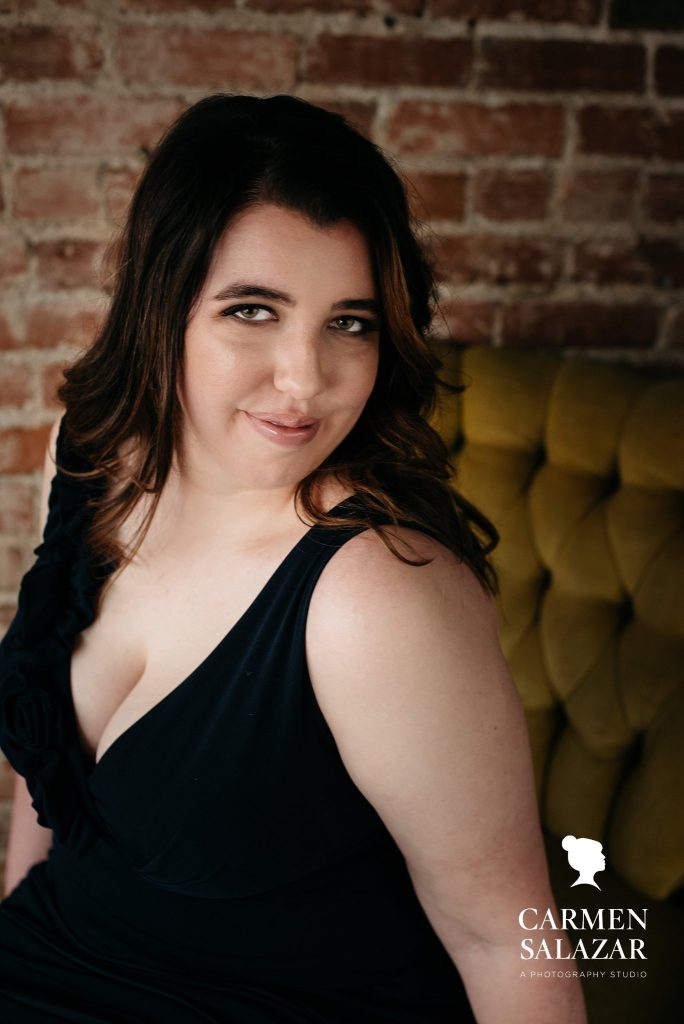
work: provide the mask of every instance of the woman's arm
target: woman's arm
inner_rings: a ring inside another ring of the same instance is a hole
[[[42,860],[47,856],[52,840],[52,832],[38,824],[36,814],[24,779],[17,775],[15,781],[12,811],[6,856],[4,894],[8,895],[25,876],[32,865]],[[62,415],[59,416],[51,430],[45,458],[41,492],[39,521],[41,536],[44,529],[48,512],[48,500],[52,480],[55,473],[56,451],[56,440]]]
[[[432,564],[414,568],[398,561],[370,530],[348,541],[327,565],[313,593],[307,626],[307,655],[313,688],[351,778],[380,815],[402,852],[419,899],[435,931],[459,969],[479,1024],[584,1024],[586,1017],[578,980],[520,978],[526,964],[520,957],[522,935],[517,916],[525,907],[554,908],[541,835],[524,713],[499,645],[498,618],[493,600],[484,592],[471,570],[439,543],[418,532],[399,527],[393,535],[408,542],[407,555],[435,556]]]

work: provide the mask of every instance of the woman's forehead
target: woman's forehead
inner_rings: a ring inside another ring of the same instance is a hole
[[[207,281],[207,288],[227,287],[236,275],[241,281],[254,280],[284,292],[304,287],[311,283],[327,291],[341,290],[355,295],[372,297],[374,290],[374,278],[370,251],[365,237],[359,228],[348,220],[325,226],[316,225],[302,213],[285,207],[264,204],[247,208],[230,221],[215,249]]]

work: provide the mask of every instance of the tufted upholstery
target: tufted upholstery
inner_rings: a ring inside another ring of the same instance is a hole
[[[631,886],[622,893],[662,901],[684,884],[684,377],[546,351],[440,347],[447,378],[468,385],[458,400],[444,399],[433,420],[454,454],[455,485],[494,522],[502,537],[494,559],[501,576],[502,645],[527,713],[543,822],[553,849],[566,833],[600,839],[617,883]],[[567,891],[556,891],[558,903],[569,907]],[[625,1012],[618,1020],[642,1019]]]

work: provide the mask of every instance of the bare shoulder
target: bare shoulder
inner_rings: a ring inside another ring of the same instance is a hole
[[[362,623],[393,629],[403,619],[412,623],[414,637],[422,620],[432,622],[431,630],[439,629],[439,622],[448,622],[448,628],[453,631],[455,622],[467,621],[470,629],[481,629],[483,633],[498,632],[498,615],[495,601],[482,585],[469,565],[439,541],[420,530],[406,527],[385,527],[385,532],[402,556],[412,561],[425,561],[424,565],[410,565],[396,556],[373,530],[366,530],[347,541],[327,564],[313,592],[309,614],[309,634],[321,641],[341,636],[341,627],[351,628]]]
[[[461,735],[464,729],[486,746],[509,714],[517,715],[515,693],[499,643],[499,621],[495,601],[480,583],[473,570],[451,550],[420,530],[393,527],[390,534],[405,558],[430,560],[426,565],[410,565],[400,560],[373,531],[364,531],[346,542],[327,564],[312,594],[306,630],[306,656],[313,690],[352,777],[371,800],[370,793],[379,776],[371,751],[379,755],[384,740],[394,759],[398,747],[409,741],[416,752],[421,748],[413,733],[422,719],[426,734]]]
[[[401,562],[371,530],[354,536],[329,560],[313,592],[306,634],[306,654],[312,688],[349,776],[380,816],[404,854],[420,899],[440,934],[454,933],[456,943],[476,933],[495,943],[508,935],[521,899],[548,899],[524,712],[500,646],[496,604],[469,566],[450,550],[423,532],[402,527],[391,531],[405,557],[431,559],[427,565],[413,566]]]

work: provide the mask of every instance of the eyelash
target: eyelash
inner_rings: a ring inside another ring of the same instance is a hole
[[[347,331],[339,329],[340,333],[349,335],[354,337],[358,337],[377,332],[381,326],[377,320],[371,320],[361,317],[349,315],[339,317],[333,319],[340,320],[355,320],[362,325],[362,329],[357,331]],[[262,323],[266,321],[252,321],[243,319],[235,316],[236,313],[245,310],[264,310],[275,315],[275,311],[269,307],[257,304],[243,304],[238,306],[234,306],[221,312],[220,316],[224,318],[232,317],[242,323],[249,324]]]

